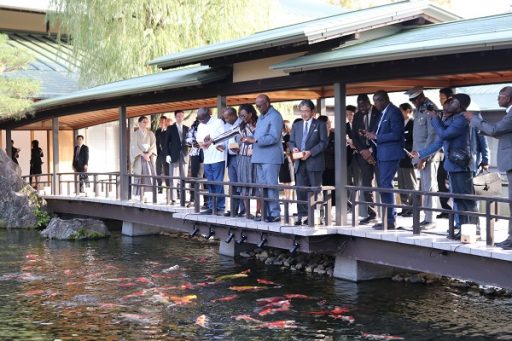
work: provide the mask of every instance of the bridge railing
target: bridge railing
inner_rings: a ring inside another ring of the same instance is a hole
[[[357,226],[356,218],[358,220],[360,206],[365,205],[372,205],[380,208],[383,230],[388,230],[387,216],[389,207],[412,210],[413,226],[413,235],[421,235],[420,214],[421,211],[430,211],[448,214],[448,238],[454,238],[455,220],[455,215],[474,217],[479,221],[482,216],[484,218],[486,231],[486,244],[490,246],[494,245],[494,222],[500,219],[508,221],[512,219],[510,215],[499,215],[499,203],[511,204],[511,200],[507,198],[464,194],[436,192],[429,192],[414,190],[393,189],[355,186],[347,186],[353,206],[352,219],[351,223],[353,227]],[[483,203],[483,212],[478,212],[462,211],[455,209],[449,210],[441,208],[426,208],[421,205],[422,200],[422,196],[426,196],[442,198],[448,198],[472,200]],[[412,196],[413,200],[413,207],[406,205],[388,204],[380,202],[370,202],[359,199],[364,197],[363,192],[391,193],[394,196],[402,194]]]

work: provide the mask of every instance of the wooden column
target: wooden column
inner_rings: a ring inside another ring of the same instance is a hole
[[[326,101],[326,99],[324,98],[318,98],[316,102],[316,112],[320,115],[322,115],[327,116]]]
[[[12,155],[12,144],[11,142],[12,138],[11,129],[7,129],[5,130],[6,134],[6,145],[5,143],[6,148],[7,149],[5,149],[8,156],[11,157]]]
[[[218,95],[217,98],[217,116],[218,118],[222,118],[222,111],[227,105],[227,100],[226,96]]]
[[[346,105],[346,83],[335,83],[334,86],[335,110],[334,114],[335,128],[335,169],[336,205],[336,214],[335,221],[336,225],[347,225],[347,202],[348,200],[346,188],[347,182],[347,167],[346,142],[346,113],[345,109]]]
[[[120,106],[119,109],[119,167],[120,174],[119,187],[119,196],[120,200],[128,200],[129,187],[128,174],[128,143],[127,120],[127,114],[125,106]]]
[[[53,168],[52,183],[52,192],[54,195],[58,195],[60,191],[59,190],[58,176],[59,170],[59,121],[58,117],[52,117],[52,152],[53,156],[52,161]]]

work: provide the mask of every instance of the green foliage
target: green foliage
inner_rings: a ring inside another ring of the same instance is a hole
[[[106,236],[104,234],[94,231],[89,230],[85,228],[81,227],[74,234],[70,236],[70,240],[92,239],[98,239],[103,238]]]
[[[32,103],[32,99],[39,91],[40,83],[30,79],[20,77],[16,75],[16,71],[22,70],[26,68],[28,63],[33,59],[27,52],[9,45],[7,36],[0,33],[0,119],[5,118],[14,118],[18,119],[24,116]]]
[[[104,0],[100,1],[78,0],[51,0],[50,8],[55,8],[55,12],[48,14],[49,23],[60,27],[60,32],[70,34],[70,42],[73,48],[73,58],[80,61],[80,84],[86,86],[97,85],[154,72],[156,68],[146,65],[148,61],[157,57],[190,48],[247,35],[268,26],[271,0],[123,0]]]
[[[40,197],[37,194],[30,185],[26,184],[25,185],[20,192],[27,194],[30,204],[34,210],[34,214],[36,218],[36,222],[35,229],[42,230],[47,227],[48,223],[50,222],[51,218],[46,209],[46,202]]]

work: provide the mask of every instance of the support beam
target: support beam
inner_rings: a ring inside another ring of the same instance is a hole
[[[320,115],[327,116],[326,99],[324,98],[318,98],[316,102],[316,112],[320,114]]]
[[[346,83],[334,83],[335,112],[334,116],[335,136],[335,164],[335,176],[336,198],[336,214],[335,221],[336,225],[347,225],[347,203],[348,199],[346,190],[345,190],[347,183],[347,168],[346,139],[346,113],[345,109],[346,105]]]
[[[60,191],[59,190],[60,184],[58,183],[59,163],[59,117],[52,117],[52,146],[53,158],[52,160],[53,168],[52,192],[54,195],[58,195]]]
[[[122,235],[131,236],[140,236],[160,234],[162,228],[155,226],[142,224],[123,221],[122,228]]]
[[[222,118],[222,111],[227,105],[227,100],[226,96],[220,95],[218,95],[217,98],[217,116],[218,118]]]
[[[335,278],[347,280],[356,282],[374,279],[385,278],[391,278],[398,270],[392,267],[361,261],[341,255],[337,255],[335,261],[334,273],[333,274]]]
[[[11,157],[12,155],[12,141],[11,143],[12,138],[11,129],[6,129],[6,145],[5,143],[6,148],[7,149],[5,149],[8,156]]]
[[[128,150],[127,123],[126,106],[120,106],[119,109],[119,167],[120,174],[119,193],[120,200],[128,200],[129,181],[128,180]]]

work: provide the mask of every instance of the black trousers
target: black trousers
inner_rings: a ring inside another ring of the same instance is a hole
[[[167,177],[169,174],[169,166],[166,162],[165,159],[165,155],[158,155],[156,159],[156,172],[157,176],[166,176],[165,180],[165,184],[169,187],[169,180]],[[162,179],[158,178],[157,181],[159,187],[162,186]]]
[[[203,162],[203,157],[200,155],[196,155],[194,156],[190,156],[190,168],[191,172],[190,176],[196,178],[201,177],[199,178],[204,178],[204,171],[203,174],[200,174],[201,166]],[[194,197],[192,191],[190,194],[190,200],[188,201],[192,202],[194,201]],[[204,194],[204,203],[208,203],[208,196]]]
[[[449,189],[447,185],[448,183],[448,174],[444,168],[444,159],[440,162],[437,175],[438,188],[438,192],[447,193],[449,193]],[[440,197],[440,202],[443,209],[451,210],[452,208],[448,203],[449,198],[447,197]]]
[[[314,187],[321,186],[322,182],[322,171],[308,171],[305,166],[303,162],[301,162],[295,175],[295,182],[296,186],[309,186]],[[298,212],[298,218],[300,219],[303,217],[308,217],[308,204],[297,204]],[[308,199],[308,192],[304,191],[297,191],[297,199],[302,201]]]

